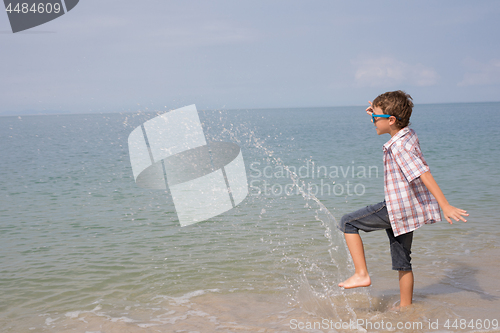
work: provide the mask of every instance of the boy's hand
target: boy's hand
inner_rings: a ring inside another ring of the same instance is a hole
[[[451,224],[454,222],[450,219],[454,219],[456,221],[462,220],[463,222],[467,222],[467,220],[462,216],[469,216],[466,211],[452,206],[448,204],[447,206],[443,207],[442,208],[443,214],[446,220]]]
[[[367,114],[371,116],[373,112],[373,106],[371,101],[369,101],[370,107],[369,106],[366,110]]]

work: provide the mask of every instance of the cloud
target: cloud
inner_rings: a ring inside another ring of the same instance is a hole
[[[435,70],[431,67],[427,67],[419,63],[415,64],[409,64],[390,57],[381,57],[377,58],[370,58],[351,61],[356,68],[355,73],[355,79],[357,84],[363,86],[384,86],[398,84],[406,84],[418,86],[430,86],[436,84],[439,77]]]
[[[466,58],[464,61],[464,65],[467,71],[464,75],[463,80],[458,83],[458,86],[472,86],[479,85],[500,84],[500,60],[496,59],[492,60],[487,63],[482,63],[471,58]]]

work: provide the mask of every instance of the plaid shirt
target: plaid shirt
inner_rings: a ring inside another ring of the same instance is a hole
[[[384,185],[385,199],[392,228],[395,236],[410,232],[420,227],[424,224],[434,223],[441,220],[441,214],[438,203],[434,197],[426,187],[420,178],[421,175],[430,170],[423,157],[420,147],[418,138],[414,130],[405,127],[396,134],[383,146],[384,156]]]

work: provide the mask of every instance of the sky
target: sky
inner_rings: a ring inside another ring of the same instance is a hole
[[[0,115],[13,115],[47,113],[133,112],[139,110],[162,111],[193,104],[199,109],[244,109],[364,105],[382,92],[402,89],[411,94],[416,104],[437,103],[500,101],[500,1],[426,1],[374,1],[212,0],[208,1],[124,0],[80,0],[77,6],[61,17],[23,32],[12,33],[6,12],[0,14]]]

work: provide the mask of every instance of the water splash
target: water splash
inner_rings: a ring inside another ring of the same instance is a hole
[[[327,207],[314,195],[310,184],[305,182],[285,163],[276,150],[276,142],[268,142],[282,139],[278,128],[274,134],[267,133],[263,136],[250,122],[230,120],[223,110],[214,110],[208,114],[200,110],[200,119],[210,141],[224,140],[233,142],[247,149],[251,150],[253,154],[260,157],[273,167],[281,167],[287,172],[293,187],[293,192],[301,196],[305,202],[304,208],[298,208],[304,216],[310,215],[318,223],[310,226],[322,229],[323,241],[315,240],[322,244],[315,245],[315,253],[302,253],[299,245],[288,240],[286,228],[292,233],[295,227],[291,221],[278,226],[283,228],[278,234],[268,230],[269,235],[260,238],[262,242],[268,242],[271,254],[281,256],[275,271],[282,272],[289,291],[290,303],[301,307],[312,314],[337,319],[344,319],[348,317],[355,320],[356,316],[350,301],[350,297],[354,291],[346,291],[336,285],[350,276],[353,270],[352,261],[348,253],[343,235],[337,228],[336,219]],[[263,215],[270,213],[274,205],[278,205],[278,209],[282,209],[282,200],[276,198],[272,199],[253,197],[254,202],[260,206],[259,223],[266,224],[262,219]],[[125,127],[134,126],[129,123],[130,119],[147,117],[147,113],[139,112],[124,120]],[[354,292],[363,294],[364,290],[360,289]],[[155,115],[163,114],[160,110]]]

